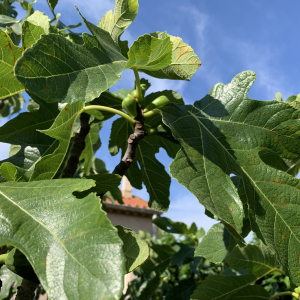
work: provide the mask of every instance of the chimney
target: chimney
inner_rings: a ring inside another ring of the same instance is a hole
[[[129,181],[126,176],[123,176],[123,180],[121,192],[122,192],[122,197],[128,198],[132,198],[132,191],[133,189]]]

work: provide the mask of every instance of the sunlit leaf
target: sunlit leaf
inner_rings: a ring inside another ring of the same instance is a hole
[[[101,206],[99,198],[92,194],[83,199],[77,199],[71,194],[75,191],[81,191],[91,188],[94,184],[92,180],[76,179],[62,179],[23,183],[10,182],[0,184],[0,221],[2,229],[0,235],[0,245],[9,244],[15,246],[24,254],[33,267],[50,299],[119,299],[122,293],[125,269],[125,258],[122,251],[122,242],[118,236],[117,231],[111,224]],[[69,288],[79,283],[81,288]],[[36,243],[36,236],[40,238]]]
[[[139,37],[132,45],[129,50],[128,55],[129,60],[125,68],[136,68],[141,71],[146,70],[154,71],[162,69],[166,67],[171,63],[172,55],[172,44],[169,37],[162,38],[162,39],[154,37],[148,34]]]
[[[138,0],[116,0],[115,5],[114,12],[108,11],[103,17],[98,24],[98,28],[99,27],[109,32],[115,42],[118,43],[120,37],[127,27],[132,23],[136,16],[138,11]]]
[[[181,38],[169,35],[161,32],[157,32],[150,35],[160,38],[165,36],[169,36],[172,44],[172,61],[168,66],[161,70],[153,71],[155,70],[145,70],[144,72],[149,75],[157,78],[166,79],[189,80],[197,70],[200,67],[201,63],[199,59],[192,48],[188,45],[183,42]]]
[[[8,34],[0,29],[0,99],[4,99],[21,92],[24,91],[24,86],[17,79],[14,75],[14,66],[16,62],[21,56],[22,52],[20,47],[15,46]]]

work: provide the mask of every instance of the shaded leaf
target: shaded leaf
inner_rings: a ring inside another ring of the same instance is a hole
[[[166,79],[189,80],[196,71],[200,67],[201,63],[199,59],[191,47],[183,42],[181,38],[177,37],[161,32],[157,32],[150,35],[160,38],[166,36],[170,37],[170,40],[172,44],[172,60],[170,65],[161,70],[155,70],[157,71],[149,70],[145,70],[144,72],[149,75],[153,77]]]
[[[54,9],[56,6],[58,2],[58,0],[47,0],[47,2],[51,10],[54,11]]]
[[[151,253],[149,259],[145,261],[145,263],[141,265],[141,267],[144,273],[149,273],[153,271],[161,273],[166,269],[171,262],[171,257],[175,252],[175,250],[169,245],[163,244],[161,245],[155,244],[151,246],[152,256]]]
[[[245,248],[241,248],[237,246],[233,249],[226,261],[230,266],[232,268],[238,271],[242,269],[250,269],[251,273],[258,277],[261,277],[267,274],[276,270],[277,262],[275,255],[271,253],[269,249],[264,245],[260,247],[248,244]]]
[[[229,232],[226,230],[225,226],[221,223],[217,223],[212,226],[204,237],[198,245],[195,251],[195,256],[200,257],[204,257],[209,261],[215,263],[222,263],[225,258],[228,252],[228,248],[230,236]]]
[[[248,300],[246,299],[253,300],[257,300],[270,299],[270,295],[262,286],[258,285],[251,285],[241,289],[236,293],[235,293],[229,297],[229,300],[238,300],[243,299]]]
[[[146,287],[142,290],[141,294],[137,297],[137,300],[149,300],[153,297],[152,296],[158,288],[160,284],[160,279],[161,281],[159,274],[158,274],[147,283]]]
[[[123,252],[126,258],[126,266],[127,274],[131,272],[139,266],[148,258],[149,254],[149,248],[146,242],[140,238],[138,234],[132,230],[119,225],[116,225],[118,226],[114,226],[117,228],[119,237],[122,239],[123,243]]]
[[[160,143],[160,138],[155,136],[150,136],[143,139],[138,146],[137,156],[133,161],[130,167],[125,174],[132,186],[138,189],[142,189],[142,182],[144,182],[150,197],[149,200],[149,207],[156,210],[163,211],[167,211],[170,202],[169,197],[169,189],[171,181],[170,177],[166,171],[164,166],[156,159],[155,154],[159,152],[159,147],[165,147],[168,149],[175,149],[169,146],[167,142],[163,143]],[[127,148],[127,141],[129,136],[133,131],[131,124],[121,117],[113,122],[109,143],[109,150],[112,155],[116,155],[121,148],[122,152],[122,158]],[[137,160],[139,164],[138,167]]]
[[[40,283],[32,267],[25,257],[18,249],[14,248],[8,253],[7,259],[6,257],[5,261],[5,265],[8,269],[21,277],[30,281],[38,284]]]
[[[80,197],[86,196],[92,192],[93,192],[99,195],[103,194],[112,189],[116,188],[120,185],[122,177],[118,175],[114,174],[112,174],[106,173],[108,174],[104,174],[90,175],[85,177],[88,179],[93,179],[95,182],[95,186],[88,190],[80,193]]]
[[[123,99],[119,97],[116,93],[112,93],[105,91],[97,98],[90,102],[90,105],[98,105],[110,107],[118,110],[122,110],[122,101]],[[104,121],[114,116],[115,114],[110,112],[102,111],[101,112],[104,117],[103,121]]]
[[[184,234],[188,234],[189,232],[188,226],[184,223],[180,222],[175,222],[170,219],[166,217],[157,217],[151,222],[153,223],[161,229],[169,233]]]
[[[84,171],[86,175],[89,175],[91,166],[92,164],[93,158],[97,150],[101,147],[101,143],[99,135],[99,132],[102,127],[103,124],[93,123],[95,124],[91,124],[89,133],[88,134],[85,139],[85,148],[82,152],[80,159],[84,159]]]
[[[193,280],[187,279],[185,280],[183,280],[179,281],[178,286],[173,287],[166,295],[166,300],[190,300],[190,298],[196,286],[195,282]]]
[[[24,183],[9,182],[0,184],[0,198],[1,226],[4,230],[0,234],[0,245],[10,244],[16,247],[24,254],[38,276],[50,299],[100,299],[119,299],[122,294],[125,266],[125,259],[122,252],[122,243],[118,236],[117,231],[111,224],[106,215],[102,210],[99,198],[92,194],[83,199],[76,199],[71,192],[85,190],[91,188],[94,184],[92,180],[74,179],[61,179]],[[80,289],[68,288],[76,283],[82,282]],[[39,243],[36,243],[36,236],[39,236]]]
[[[172,255],[171,259],[173,264],[178,266],[179,267],[184,264],[185,259],[188,258],[194,258],[194,255],[195,247],[188,245],[187,245],[180,243],[181,244],[177,244],[180,248],[180,250]]]
[[[169,175],[166,171],[164,165],[162,164],[156,159],[155,154],[159,152],[160,143],[155,136],[150,136],[143,139],[140,143],[138,147],[138,161],[141,169],[143,181],[149,194],[149,201],[148,203],[149,207],[155,210],[165,212],[168,210],[170,202],[169,195],[170,197],[170,190],[171,179]]]
[[[0,117],[6,117],[10,115],[12,115],[18,112],[22,109],[23,105],[25,102],[23,97],[22,94],[18,93],[9,97],[4,100],[4,107],[0,109]]]
[[[132,45],[129,50],[128,55],[129,59],[125,69],[132,68],[136,68],[141,71],[148,70],[154,71],[162,69],[166,67],[171,63],[172,53],[172,44],[169,37],[167,37],[160,39],[147,34],[139,37]]]
[[[10,120],[0,128],[0,142],[8,143],[16,146],[19,145],[14,153],[11,153],[10,158],[4,160],[1,162],[10,162],[16,167],[17,171],[16,181],[28,181],[37,163],[40,161],[41,157],[53,152],[58,147],[58,142],[54,139],[42,133],[38,130],[48,129],[53,123],[59,113],[58,105],[46,103],[36,98],[35,100],[40,106],[39,110],[32,112],[28,112],[22,113],[13,119]]]
[[[250,275],[235,276],[231,276],[215,275],[209,276],[199,285],[197,287],[191,297],[191,300],[201,300],[206,299],[204,300],[223,299],[221,300],[231,299],[230,297],[235,293],[239,292],[242,289],[252,284],[256,279],[254,275],[250,274]]]
[[[43,156],[39,162],[36,165],[32,175],[30,179],[32,181],[50,179],[54,177],[59,170],[61,170],[61,167],[66,158],[68,151],[70,142],[72,137],[74,124],[81,111],[83,107],[82,103],[78,102],[71,105],[66,105],[62,110],[55,120],[53,124],[50,128],[45,130],[41,130],[41,132],[49,136],[58,140],[59,144],[53,153]]]

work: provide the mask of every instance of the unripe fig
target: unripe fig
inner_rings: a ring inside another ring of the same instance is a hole
[[[151,129],[147,129],[147,135],[150,136],[155,135],[157,132],[157,128],[149,128]]]
[[[169,103],[170,103],[169,99],[165,96],[164,95],[157,98],[144,109],[144,113],[148,111],[150,111],[154,109],[163,107],[164,106]]]
[[[137,103],[135,99],[132,95],[128,94],[123,100],[122,102],[122,106],[124,110],[126,110],[131,117],[134,118],[137,116],[137,106],[136,108]]]

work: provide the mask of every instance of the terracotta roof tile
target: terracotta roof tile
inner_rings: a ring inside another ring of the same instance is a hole
[[[126,198],[124,197],[122,198],[124,203],[123,206],[140,207],[138,208],[150,209],[148,205],[148,202],[136,196],[131,197],[133,198]],[[113,203],[108,199],[106,199],[105,202],[109,203]],[[115,201],[115,205],[121,205],[116,201]]]

